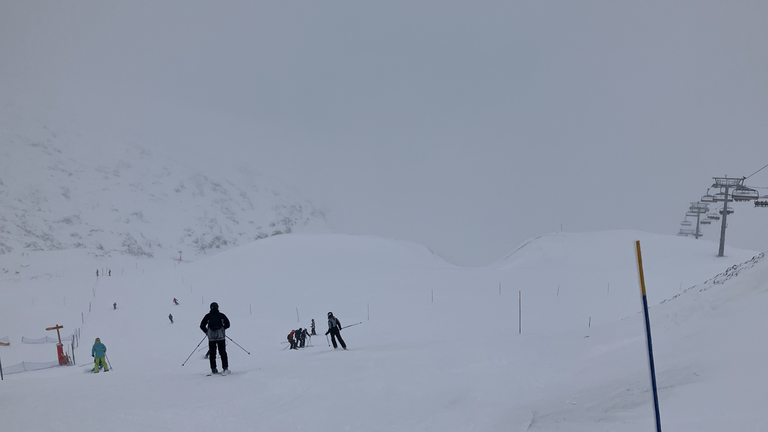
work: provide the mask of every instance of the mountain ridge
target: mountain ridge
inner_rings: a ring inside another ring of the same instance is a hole
[[[133,135],[95,128],[84,133],[74,122],[53,126],[46,121],[6,108],[0,116],[0,254],[21,250],[89,249],[98,254],[117,252],[140,257],[150,257],[160,253],[176,255],[179,250],[200,254],[228,248],[271,236],[290,233],[296,230],[310,232],[329,232],[330,228],[324,214],[308,200],[285,185],[260,175],[245,164],[221,177],[193,169],[137,143]]]

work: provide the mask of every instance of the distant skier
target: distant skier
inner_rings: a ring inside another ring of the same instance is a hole
[[[173,298],[173,302],[175,305],[179,305],[179,303],[177,299],[175,298]]]
[[[98,279],[99,275],[99,271],[97,268],[96,272],[96,276]]]
[[[290,349],[297,349],[296,342],[296,334],[295,336],[296,331],[292,329],[288,335],[287,334],[287,339],[290,345]]]
[[[315,321],[313,318],[311,321],[311,334],[312,336],[316,335],[315,325]]]
[[[340,334],[340,330],[343,328],[339,320],[334,316],[332,312],[328,312],[327,316],[328,318],[328,329],[326,335],[331,334],[331,339],[334,349],[338,348],[336,340],[337,338],[343,349],[347,349],[345,343]]]
[[[113,309],[117,310],[116,309],[116,303],[117,302],[113,303]]]
[[[209,360],[212,373],[217,375],[216,360],[216,353],[217,347],[221,357],[223,373],[229,374],[228,363],[228,356],[226,351],[225,330],[230,327],[230,322],[224,313],[219,312],[219,308],[218,303],[214,302],[210,304],[210,312],[204,316],[200,324],[200,329],[207,334],[209,342]]]
[[[174,323],[172,313],[171,315],[170,313],[168,317],[171,323]]]
[[[108,276],[112,277],[111,276],[111,268],[108,272]]]
[[[300,342],[300,347],[303,348],[305,347],[305,342],[309,334],[309,331],[305,328],[303,329],[301,329]]]
[[[94,359],[94,366],[93,373],[99,373],[99,367],[102,366],[105,372],[109,371],[108,365],[105,359],[107,349],[105,345],[101,343],[100,338],[97,337],[94,344],[92,348],[92,356]]]

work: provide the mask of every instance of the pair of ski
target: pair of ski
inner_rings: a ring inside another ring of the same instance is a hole
[[[206,374],[206,376],[218,375],[223,376],[228,375],[232,372],[229,370],[223,370],[222,372],[218,373],[215,374],[211,373]]]

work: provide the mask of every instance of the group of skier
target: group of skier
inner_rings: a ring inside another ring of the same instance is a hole
[[[327,316],[328,320],[328,329],[325,334],[327,337],[330,333],[330,338],[333,345],[334,349],[338,348],[339,343],[343,349],[346,350],[346,344],[341,336],[340,331],[342,327],[340,320],[334,316],[332,312],[328,312]],[[287,336],[287,340],[290,345],[290,349],[304,348],[306,339],[309,336],[316,335],[314,318],[312,319],[311,326],[311,333],[305,328],[300,328],[295,330],[291,330]]]
[[[208,352],[206,356],[209,360],[210,369],[212,374],[218,374],[216,358],[217,350],[221,358],[222,375],[230,374],[226,348],[226,329],[230,328],[230,322],[227,316],[219,311],[219,304],[213,301],[210,305],[210,310],[203,318],[199,327],[205,333],[208,340]],[[316,334],[314,318],[311,322],[311,330],[304,328],[292,330],[288,336],[288,340],[291,349],[305,348],[306,338]],[[334,316],[332,312],[328,312],[328,329],[324,335],[330,335],[334,349],[338,348],[337,341],[346,350],[346,344],[339,333],[342,328],[341,322]],[[105,372],[109,370],[105,357],[106,353],[106,348],[97,337],[91,351],[94,358],[94,367],[93,372],[97,373],[102,366]],[[168,317],[173,322],[172,314]],[[173,303],[178,304],[175,298]]]
[[[290,349],[296,349],[305,347],[306,340],[309,336],[311,340],[311,335],[306,328],[300,328],[295,330],[291,330],[287,337],[288,342],[290,345]]]

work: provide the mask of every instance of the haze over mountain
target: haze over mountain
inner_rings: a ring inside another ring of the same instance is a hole
[[[155,151],[138,135],[88,122],[74,115],[40,109],[29,111],[5,105],[0,112],[0,253],[79,248],[102,254],[118,252],[135,256],[179,256],[179,251],[201,255],[212,249],[225,249],[274,235],[295,232],[322,232],[330,230],[325,217],[310,201],[286,185],[254,172],[245,161],[232,160],[233,169],[223,176],[182,165],[171,157]]]

